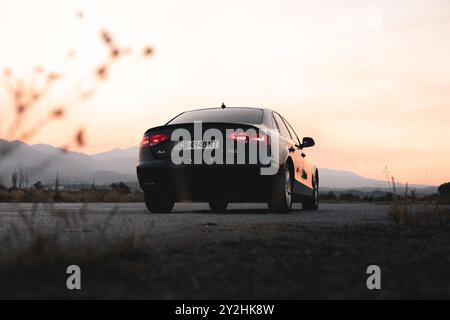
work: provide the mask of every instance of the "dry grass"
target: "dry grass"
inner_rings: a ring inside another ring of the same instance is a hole
[[[108,230],[113,220],[119,211],[119,206],[114,207],[102,222],[98,224],[97,236],[95,240],[85,238],[66,241],[62,241],[60,237],[62,228],[70,229],[74,228],[83,229],[88,222],[87,204],[83,205],[78,212],[70,214],[63,210],[58,209],[51,203],[47,203],[48,210],[57,222],[51,232],[43,232],[43,226],[40,221],[38,205],[34,204],[30,214],[19,211],[20,218],[27,231],[14,224],[9,225],[11,231],[2,240],[2,245],[0,252],[0,298],[5,297],[25,298],[38,295],[42,297],[64,297],[71,292],[65,287],[66,271],[67,266],[74,264],[78,265],[84,270],[90,270],[87,278],[96,283],[106,283],[119,274],[126,273],[130,282],[137,281],[137,273],[133,262],[142,259],[148,252],[145,242],[134,233],[130,236],[112,239],[108,238]]]
[[[17,140],[27,142],[47,127],[51,123],[63,119],[69,112],[93,98],[99,88],[110,76],[112,67],[122,58],[129,56],[134,52],[131,48],[118,45],[111,33],[106,30],[100,30],[100,38],[106,49],[106,54],[104,60],[87,70],[81,78],[73,84],[67,81],[68,77],[65,70],[50,70],[39,64],[35,66],[28,77],[17,76],[11,68],[5,68],[3,72],[3,84],[9,100],[0,105],[0,139],[5,139],[10,141]],[[68,135],[67,140],[61,147],[62,153],[74,147],[83,148],[87,141],[85,130],[81,124],[77,131]],[[2,162],[15,151],[19,144],[6,144],[0,147],[0,171]],[[76,50],[70,49],[67,54],[65,68],[69,68],[71,62],[77,58]],[[153,55],[154,49],[150,46],[145,46],[139,50],[142,57],[147,58]],[[55,87],[62,84],[69,89],[66,93],[59,97],[55,95]],[[50,165],[50,160],[42,162],[38,170]]]
[[[97,64],[92,71],[87,71],[85,75],[74,84],[65,84],[72,88],[61,98],[55,97],[52,93],[56,85],[64,81],[66,76],[64,70],[58,71],[48,70],[41,65],[36,65],[28,79],[16,76],[12,70],[8,68],[4,69],[3,75],[4,81],[4,87],[9,97],[10,106],[3,105],[0,111],[3,116],[0,120],[0,126],[8,129],[4,135],[0,130],[0,137],[9,140],[20,140],[25,142],[42,130],[50,123],[64,118],[68,111],[82,104],[93,97],[103,82],[108,78],[115,63],[122,58],[128,56],[132,53],[132,49],[119,46],[114,40],[113,36],[106,30],[100,31],[100,37],[107,50],[107,54],[104,61]],[[81,127],[73,136],[73,140],[68,141],[61,149],[67,149],[74,144],[78,146],[84,146],[86,142],[85,131]],[[0,160],[14,151],[14,146],[8,146],[8,148],[0,150]],[[144,58],[152,55],[154,50],[149,46],[142,48]],[[76,56],[76,50],[70,50],[66,57],[69,64]],[[40,111],[41,118],[29,114],[39,108],[47,111]]]
[[[87,220],[87,203],[76,215],[55,208],[53,202],[128,202],[143,201],[141,194],[122,194],[112,191],[95,191],[60,192],[37,190],[3,189],[0,180],[0,201],[11,202],[34,202],[32,213],[18,212],[28,232],[24,235],[15,224],[10,226],[11,232],[6,235],[0,248],[0,296],[10,296],[17,292],[23,295],[37,288],[53,287],[55,274],[61,274],[61,268],[73,263],[91,266],[91,270],[101,272],[119,268],[121,259],[133,259],[144,254],[140,240],[133,236],[125,239],[112,241],[107,238],[107,227],[118,211],[118,207],[111,212],[98,229],[101,240],[108,244],[104,247],[88,241],[62,245],[60,239],[60,227],[69,228],[75,226],[82,227]],[[10,100],[0,106],[0,139],[28,141],[34,137],[51,123],[62,119],[72,110],[94,97],[99,87],[110,77],[113,65],[122,58],[132,55],[133,49],[119,45],[109,31],[101,29],[99,36],[106,49],[106,54],[104,60],[85,72],[84,76],[73,84],[67,82],[68,77],[65,70],[49,70],[38,63],[27,78],[18,76],[12,68],[5,68],[3,72],[3,85]],[[50,235],[41,233],[42,227],[39,223],[39,215],[37,203],[45,203],[58,222]],[[62,152],[75,147],[81,148],[87,144],[87,138],[83,127],[80,123],[78,131],[68,134],[66,143],[61,146]],[[0,150],[0,171],[3,160],[14,152],[18,144],[6,144]],[[137,54],[144,58],[152,56],[155,50],[149,45],[136,49]],[[62,84],[70,90],[60,98],[55,96],[55,86]],[[75,49],[68,50],[66,69],[77,56]],[[50,161],[44,161],[36,171],[50,165]],[[66,294],[67,290],[64,286],[60,287]],[[78,18],[82,19],[84,15],[80,13]],[[23,279],[32,280],[26,284]]]
[[[392,218],[397,230],[408,231],[435,228],[439,228],[441,229],[450,227],[450,210],[449,205],[437,202],[438,203],[428,202],[413,202],[408,195],[408,184],[406,186],[404,195],[398,195],[395,180],[392,176],[391,180],[392,184],[393,199],[390,204],[390,208],[389,213]]]
[[[142,202],[144,201],[142,193],[130,193],[126,194],[117,192],[110,190],[91,190],[69,191],[60,191],[34,190],[22,190],[18,189],[12,190],[5,190],[0,190],[0,202],[13,203],[56,203],[60,202],[67,203],[92,203],[96,202],[101,203],[114,203],[137,202]]]

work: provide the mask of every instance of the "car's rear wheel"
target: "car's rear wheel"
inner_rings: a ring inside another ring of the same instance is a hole
[[[319,205],[319,188],[318,181],[317,177],[313,177],[313,196],[303,201],[302,202],[302,206],[304,210],[317,210]]]
[[[212,211],[217,212],[221,212],[225,211],[228,205],[228,202],[225,200],[211,200],[213,201],[209,201],[209,205]]]
[[[168,213],[173,209],[174,205],[174,201],[168,197],[161,194],[157,192],[150,192],[146,191],[145,193],[144,191],[144,196],[145,204],[148,210],[153,213]]]
[[[285,213],[289,212],[292,206],[293,177],[292,174],[292,166],[288,161],[285,165],[282,173],[276,179],[275,185],[272,194],[271,198],[268,202],[269,212],[278,212]]]

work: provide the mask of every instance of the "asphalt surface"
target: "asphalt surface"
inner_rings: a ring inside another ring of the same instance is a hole
[[[98,231],[103,228],[109,239],[126,236],[138,233],[140,236],[168,240],[183,239],[190,231],[205,227],[215,227],[214,235],[219,242],[221,238],[252,236],[244,231],[246,227],[263,230],[275,227],[285,236],[289,237],[289,227],[316,227],[323,228],[330,227],[361,226],[384,224],[391,224],[388,214],[388,206],[377,204],[321,204],[320,211],[303,211],[300,204],[294,204],[293,209],[289,214],[280,214],[268,213],[266,204],[230,204],[227,210],[223,213],[212,213],[206,203],[177,203],[173,210],[170,214],[150,214],[143,203],[121,203],[117,204],[95,203],[85,205],[76,203],[61,203],[50,206],[46,203],[35,206],[28,203],[20,203],[16,204],[0,203],[0,218],[2,222],[0,226],[0,237],[11,233],[12,224],[19,230],[25,240],[30,231],[24,219],[30,219],[31,224],[46,234],[53,234],[57,225],[62,241],[74,241],[74,239],[102,236]]]
[[[54,208],[46,204],[2,204],[0,206],[0,235],[3,244],[9,244],[10,252],[26,248],[33,234],[38,232],[53,240],[55,234],[63,246],[81,246],[86,243],[93,247],[88,257],[73,255],[69,259],[58,257],[53,264],[68,262],[82,264],[86,283],[80,292],[70,292],[64,289],[65,274],[55,277],[64,267],[51,265],[46,255],[39,263],[32,259],[30,263],[22,263],[24,257],[9,261],[0,272],[0,281],[4,282],[0,289],[0,296],[34,298],[116,298],[191,299],[229,298],[234,299],[261,298],[288,299],[381,298],[450,298],[450,236],[448,231],[398,232],[389,216],[388,205],[364,203],[352,204],[335,203],[321,204],[319,211],[304,211],[297,203],[290,214],[271,214],[263,204],[232,204],[225,213],[211,213],[206,204],[177,204],[171,214],[149,214],[142,203],[110,204],[56,204]],[[374,264],[380,266],[382,273],[382,290],[368,290],[366,268]],[[119,240],[131,237],[143,243],[137,250],[129,250],[115,244]],[[110,247],[114,257],[99,254]],[[35,274],[42,274],[43,281],[36,280]],[[28,284],[27,275],[35,276]],[[50,275],[45,279],[46,267]]]

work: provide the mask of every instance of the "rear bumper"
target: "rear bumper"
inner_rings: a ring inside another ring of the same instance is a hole
[[[270,195],[274,181],[275,176],[265,175],[261,175],[259,165],[175,165],[161,162],[161,163],[152,162],[151,164],[139,163],[137,167],[137,173],[139,184],[143,190],[145,184],[151,184],[154,188],[167,192],[177,201],[207,201],[213,199],[225,199],[231,202],[253,202],[266,201]]]

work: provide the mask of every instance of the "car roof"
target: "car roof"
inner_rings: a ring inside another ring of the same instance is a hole
[[[252,109],[259,110],[263,110],[266,108],[248,107],[227,107],[223,108],[219,107],[205,107],[207,108],[202,108],[194,109],[183,112],[183,113],[188,112],[198,111],[207,110],[211,110],[216,109],[221,110],[226,109],[224,110],[231,109]]]
[[[231,109],[247,109],[260,110],[264,112],[262,113],[269,113],[276,112],[273,110],[268,108],[260,107],[227,107],[223,108],[219,107],[205,107],[207,108],[202,108],[194,109],[186,111],[179,113],[181,114],[189,112],[199,111],[206,110],[211,110],[218,109],[216,110]]]
[[[226,108],[218,107],[208,107],[204,108],[193,109],[186,111],[182,112],[167,122],[166,124],[170,123],[172,120],[185,113],[198,111],[207,110],[213,110],[234,109],[242,109],[259,110],[263,111],[263,119],[262,123],[269,124],[271,121],[271,117],[267,115],[271,115],[274,111],[270,109],[266,108],[246,107],[224,107]]]

